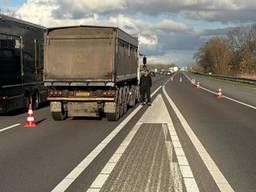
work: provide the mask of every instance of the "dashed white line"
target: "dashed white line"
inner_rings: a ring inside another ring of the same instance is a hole
[[[164,85],[163,90],[163,91],[168,101],[179,119],[182,125],[182,126],[189,137],[195,148],[199,154],[199,155],[203,161],[218,187],[221,192],[234,192],[233,188],[231,186],[228,182],[215,163],[204,147],[191,128],[186,120],[181,113],[172,100],[169,96],[166,91],[165,87]],[[188,177],[191,173],[191,170],[185,169],[182,170],[182,173],[186,174]],[[187,185],[191,184],[190,178],[189,180],[185,180],[185,185],[187,182]],[[181,162],[184,163],[186,162]]]
[[[16,127],[22,125],[20,123],[16,123],[18,124],[11,125],[0,130],[0,132],[5,132],[3,131],[9,130]]]
[[[134,111],[127,116],[108,136],[86,157],[63,179],[51,192],[62,192],[66,190],[79,176],[90,164],[109,143],[110,141],[114,139],[114,138],[125,126],[137,113],[142,107],[140,104],[138,107],[134,109]],[[155,95],[162,87],[163,86],[159,86],[151,95],[151,97]],[[111,160],[116,161],[121,157],[119,157],[118,154]]]
[[[224,95],[223,97],[229,100],[237,103],[248,107],[256,110],[256,106],[251,105],[246,103],[232,98]],[[200,88],[206,91],[215,95],[216,95],[216,92],[210,90],[200,85],[199,89]],[[191,81],[191,78],[186,75],[188,74],[183,73],[188,80]]]
[[[170,77],[164,84],[163,86],[164,86],[170,82],[170,81],[174,81],[175,76],[179,73],[176,73]]]

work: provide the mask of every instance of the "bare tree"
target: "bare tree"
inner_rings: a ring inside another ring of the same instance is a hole
[[[231,54],[230,54],[228,41],[224,38],[220,37],[215,37],[210,40],[204,45],[198,51],[195,56],[196,61],[204,70],[204,72],[211,72],[221,74],[228,74],[229,72],[229,65],[231,57]]]

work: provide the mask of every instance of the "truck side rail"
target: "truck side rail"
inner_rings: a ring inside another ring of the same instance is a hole
[[[70,87],[75,86],[73,87],[77,86],[79,87],[82,86],[80,87],[87,86],[105,86],[114,87],[115,85],[116,84],[112,81],[56,81],[46,80],[48,81],[44,81],[44,86],[48,87],[61,86],[72,86]]]

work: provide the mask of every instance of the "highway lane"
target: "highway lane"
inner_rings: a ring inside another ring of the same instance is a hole
[[[194,88],[183,74],[177,74],[174,79],[174,81],[167,84],[166,88],[169,95],[185,118],[194,132],[213,159],[222,173],[235,191],[248,192],[254,192],[256,188],[256,172],[255,165],[256,153],[255,149],[256,143],[256,130],[255,121],[256,111],[250,108],[226,99],[218,99],[212,94],[201,89]],[[188,160],[191,164],[192,170],[201,191],[218,191],[209,173],[205,167],[181,126],[179,121],[169,105],[168,109],[174,122],[175,126],[184,148],[185,152],[188,156]],[[182,83],[179,82],[180,77],[183,79]]]
[[[129,113],[117,122],[108,122],[104,117],[102,120],[92,119],[68,119],[62,122],[55,122],[50,117],[48,106],[39,110],[35,111],[35,119],[40,122],[36,129],[27,129],[20,126],[14,128],[0,133],[0,187],[1,191],[50,191],[86,156],[124,119],[133,111],[129,109]],[[132,126],[143,113],[146,109],[144,108],[131,120],[120,134],[110,144],[107,150],[104,151],[99,158],[100,162],[92,165],[83,173],[90,175],[83,182],[83,186],[92,182],[97,173],[107,160],[108,156],[110,156],[117,146],[128,133]],[[26,119],[27,114],[23,113],[17,115],[0,117],[1,123],[1,129],[16,123],[23,123]],[[153,91],[167,80],[167,77],[154,79]]]
[[[60,182],[100,143],[117,127],[119,123],[131,114],[132,110],[118,122],[108,122],[104,117],[102,120],[81,118],[77,119],[68,119],[62,122],[55,122],[50,117],[48,106],[35,112],[36,119],[41,121],[36,129],[28,129],[18,126],[6,131],[0,132],[0,191],[50,191]],[[189,124],[220,170],[235,191],[255,192],[256,187],[255,182],[256,178],[255,163],[256,154],[254,149],[256,145],[255,140],[256,135],[255,122],[255,110],[226,99],[218,99],[212,94],[201,89],[194,88],[182,73],[175,74],[174,81],[170,81],[165,87],[167,92]],[[200,191],[213,192],[219,191],[215,181],[197,152],[176,114],[161,89],[153,98],[153,101],[161,95],[164,103],[157,103],[161,112],[157,112],[147,107],[143,107],[106,146],[93,161],[72,184],[68,187],[67,191],[86,191],[92,184],[115,152],[126,137],[140,121],[147,111],[148,116],[144,122],[149,124],[144,124],[139,130],[127,153],[123,158],[125,163],[126,157],[131,159],[131,151],[141,150],[142,155],[133,156],[137,159],[143,159],[143,151],[154,158],[153,153],[158,154],[157,159],[161,162],[163,173],[162,178],[168,178],[166,160],[166,155],[158,150],[164,151],[164,147],[154,148],[154,142],[163,145],[163,139],[154,141],[155,137],[162,138],[164,134],[159,132],[161,125],[158,116],[162,117],[163,121],[172,121],[179,138]],[[12,116],[0,116],[2,130],[5,126],[17,123],[23,124],[26,118],[26,113]],[[168,77],[154,79],[153,90],[165,83]],[[118,169],[130,170],[120,162],[115,173],[118,173]],[[152,162],[146,158],[143,166],[148,167]],[[142,149],[142,142],[151,143],[150,148],[144,145]],[[106,183],[105,192],[111,187],[111,183]],[[140,166],[139,162],[133,162],[129,166]],[[154,174],[159,174],[156,168]],[[129,178],[133,174],[137,175],[131,171]],[[152,135],[147,139],[146,134]],[[114,174],[110,179],[118,176]],[[123,173],[123,177],[127,174]]]

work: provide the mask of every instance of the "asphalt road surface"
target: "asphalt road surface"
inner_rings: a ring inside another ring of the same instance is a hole
[[[34,129],[23,128],[23,124],[26,119],[27,113],[16,113],[0,116],[0,191],[7,192],[18,192],[72,191],[76,192],[85,191],[145,191],[150,192],[159,191],[185,191],[226,192],[231,191],[256,192],[256,169],[255,165],[256,153],[255,147],[256,143],[256,112],[254,108],[241,104],[241,102],[254,107],[252,96],[255,90],[251,88],[244,88],[237,87],[234,92],[234,85],[224,82],[227,95],[236,101],[224,98],[218,100],[212,92],[193,87],[189,79],[194,77],[190,74],[177,73],[172,77],[159,77],[154,79],[152,90],[152,107],[137,105],[134,109],[129,109],[128,113],[117,122],[108,122],[106,118],[98,119],[79,118],[56,122],[51,119],[48,107],[44,107],[34,112],[39,125]],[[202,85],[215,92],[216,80],[207,78],[207,80],[200,79]],[[247,94],[243,98],[243,93],[245,89]]]

